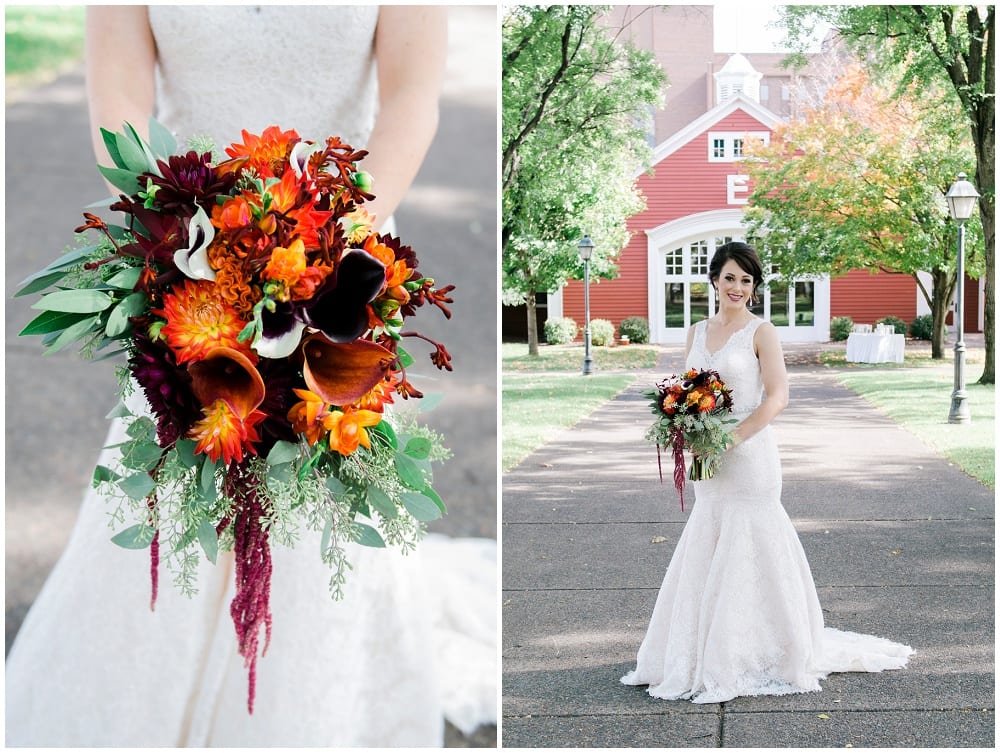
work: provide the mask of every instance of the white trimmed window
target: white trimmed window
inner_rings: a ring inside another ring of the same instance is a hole
[[[758,132],[709,132],[708,137],[708,162],[733,162],[743,158],[744,146],[748,140],[756,140],[768,145],[770,140],[770,132],[762,131]]]

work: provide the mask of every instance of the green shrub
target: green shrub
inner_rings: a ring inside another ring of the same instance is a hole
[[[579,330],[577,323],[572,319],[567,317],[547,319],[544,325],[544,333],[547,344],[556,345],[567,344],[574,341]]]
[[[621,321],[619,328],[619,337],[627,337],[631,343],[643,344],[649,342],[649,327],[647,319],[642,317],[630,317]]]
[[[933,340],[933,317],[930,313],[916,317],[911,323],[910,328],[910,334],[913,338],[921,340]]]
[[[830,336],[833,341],[842,341],[847,339],[853,328],[853,320],[849,317],[834,317],[830,323]]]
[[[907,331],[907,323],[898,317],[890,316],[877,320],[876,324],[889,325],[893,326],[895,334],[899,334],[906,335]]]
[[[609,320],[603,319],[594,319],[590,321],[591,343],[596,346],[612,345],[614,341],[614,326]]]

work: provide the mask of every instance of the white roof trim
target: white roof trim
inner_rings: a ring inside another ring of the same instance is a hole
[[[737,94],[696,119],[654,148],[650,166],[654,166],[702,133],[710,129],[712,125],[739,109],[758,120],[768,128],[773,129],[784,122],[782,118],[761,105],[742,94]],[[637,172],[636,177],[646,172],[647,168]]]

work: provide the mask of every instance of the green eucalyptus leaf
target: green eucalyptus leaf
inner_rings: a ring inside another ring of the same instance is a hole
[[[296,443],[279,440],[275,444],[267,456],[267,463],[272,466],[277,466],[293,462],[299,455],[299,447]]]
[[[99,324],[99,317],[93,316],[82,320],[70,326],[57,335],[54,333],[48,333],[43,340],[43,344],[47,346],[45,354],[49,355],[58,351],[64,347],[74,342],[83,338],[93,331]]]
[[[95,485],[106,482],[115,482],[121,479],[123,477],[114,470],[102,465],[98,465],[94,468],[92,483]]]
[[[156,443],[141,439],[135,439],[125,444],[122,449],[121,464],[127,468],[134,470],[152,470],[160,461],[163,451]]]
[[[394,519],[399,516],[395,504],[389,496],[382,490],[377,487],[371,486],[367,491],[367,499],[372,508],[376,510],[384,517],[388,519]]]
[[[41,291],[53,285],[63,278],[67,274],[69,270],[56,270],[40,276],[34,276],[21,288],[13,295],[16,297],[36,293]]]
[[[363,523],[355,523],[357,533],[356,542],[364,546],[379,548],[385,548],[386,544],[384,540],[377,530],[371,526]]]
[[[418,400],[419,412],[428,412],[434,409],[442,402],[445,397],[443,393],[425,393],[423,397]]]
[[[155,155],[163,160],[167,160],[169,156],[174,155],[178,150],[178,144],[172,133],[162,124],[154,118],[150,118],[148,125],[149,135],[149,144]]]
[[[429,486],[421,491],[422,494],[432,500],[438,507],[442,515],[447,513],[446,505],[436,491]]]
[[[398,449],[398,438],[392,425],[384,419],[372,429],[372,430],[387,438],[390,447],[395,450]]]
[[[198,459],[194,452],[197,443],[193,440],[184,438],[177,441],[175,445],[175,450],[179,461],[188,468],[191,468],[198,464]]]
[[[421,437],[412,437],[407,442],[403,452],[407,456],[417,459],[426,459],[429,455],[433,444],[428,439]]]
[[[105,179],[115,187],[130,196],[139,193],[142,187],[140,186],[135,173],[122,169],[110,168],[103,166],[98,166],[98,170]]]
[[[216,563],[218,551],[218,538],[215,527],[209,520],[202,519],[197,528],[197,536],[200,544],[208,559],[214,564]]]
[[[110,312],[105,330],[107,337],[116,338],[126,333],[129,329],[130,323],[129,318],[141,315],[145,309],[147,301],[145,293],[137,292],[126,297]]]
[[[347,493],[347,488],[339,478],[333,477],[327,477],[324,482],[327,488],[335,495],[343,495]]]
[[[115,406],[105,417],[105,419],[124,418],[132,415],[131,411],[128,409],[123,400],[119,400]]]
[[[125,165],[119,152],[117,142],[117,134],[113,131],[101,127],[100,131],[105,147],[114,164],[120,168],[124,168]]]
[[[214,501],[217,497],[217,489],[215,479],[216,464],[206,455],[201,470],[200,481],[201,489],[207,501]]]
[[[145,153],[139,143],[134,139],[125,134],[116,134],[116,144],[125,170],[140,174],[149,171],[150,167]],[[129,127],[133,135],[135,134],[134,130]]]
[[[418,462],[404,454],[397,453],[394,460],[396,469],[403,484],[411,489],[420,491],[427,487],[428,483]]]
[[[91,289],[71,289],[58,291],[45,295],[30,307],[34,309],[72,313],[97,313],[105,310],[113,303],[113,299],[106,293]]]
[[[143,271],[141,267],[128,267],[118,272],[106,281],[107,285],[113,288],[117,288],[130,291],[134,289]]]
[[[111,541],[121,547],[129,549],[144,549],[150,545],[156,533],[155,529],[145,524],[137,524],[120,532],[112,537]]]
[[[119,481],[118,485],[129,498],[138,501],[145,499],[156,487],[155,481],[146,472],[139,472],[126,477]]]
[[[413,517],[422,522],[427,522],[439,519],[443,514],[433,500],[418,492],[407,491],[402,493],[401,498],[402,504]]]
[[[156,425],[150,417],[146,416],[140,416],[127,427],[126,432],[132,439],[143,439],[151,442],[155,440],[156,434]]]
[[[56,332],[60,332],[80,321],[87,319],[93,319],[92,315],[88,314],[71,313],[54,311],[45,311],[37,316],[20,332],[18,336],[41,335]]]

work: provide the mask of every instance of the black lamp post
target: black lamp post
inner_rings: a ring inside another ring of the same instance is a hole
[[[964,319],[963,309],[964,297],[964,246],[965,242],[964,223],[971,217],[980,195],[972,184],[966,180],[966,173],[960,173],[956,182],[951,185],[945,197],[947,201],[951,217],[958,222],[957,276],[955,305],[956,331],[956,342],[954,348],[954,385],[948,423],[969,423],[971,418],[968,406],[964,372],[965,366]]]
[[[594,249],[594,245],[590,238],[586,236],[578,242],[578,250],[580,257],[584,260],[585,274],[585,323],[584,334],[585,354],[582,375],[590,375],[592,370],[590,319],[589,288],[589,261],[592,255]]]

